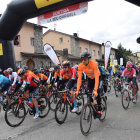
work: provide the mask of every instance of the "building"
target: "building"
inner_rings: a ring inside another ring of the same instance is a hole
[[[136,65],[140,65],[140,52],[135,52],[137,53],[133,53],[131,57],[132,62]]]
[[[45,45],[47,43],[51,45],[54,49],[56,52],[56,54],[60,56],[59,59],[61,63],[65,60],[67,59],[71,61],[73,65],[74,65],[81,62],[80,57],[81,53],[82,53],[86,51],[90,52],[91,56],[92,56],[91,59],[100,63],[104,64],[104,45],[91,41],[78,37],[76,33],[75,33],[72,35],[71,35],[64,33],[52,30],[49,30],[43,34],[43,44]],[[112,48],[111,50],[111,54],[114,54],[115,57],[113,58],[116,58],[116,52],[115,54],[116,49]]]
[[[35,67],[39,69],[41,65],[42,66],[51,66],[51,61],[48,56],[44,54],[43,45],[43,28],[48,28],[43,26],[39,26],[37,25],[32,23],[26,22],[16,37],[14,41],[14,47],[16,63],[16,66],[20,66],[27,65],[31,71],[34,67]]]

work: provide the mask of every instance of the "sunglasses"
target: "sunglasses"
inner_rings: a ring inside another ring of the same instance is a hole
[[[130,69],[132,68],[128,68],[126,69]]]
[[[86,61],[89,59],[87,58],[81,58],[81,61],[84,61],[82,60]]]
[[[66,66],[62,67],[65,68],[69,68]]]

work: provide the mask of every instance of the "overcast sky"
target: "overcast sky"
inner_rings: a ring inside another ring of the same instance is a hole
[[[112,47],[117,48],[118,44],[121,43],[125,48],[130,49],[134,52],[136,52],[140,51],[140,45],[136,43],[136,39],[140,36],[140,7],[138,7],[134,5],[123,0],[95,0],[91,2],[89,2],[88,8],[88,12],[85,14],[59,21],[55,22],[56,25],[57,23],[56,30],[68,34],[79,33],[79,37],[94,41],[95,42],[100,43],[108,41],[111,41],[112,45]],[[1,15],[4,12],[7,5],[11,0],[1,0],[0,5],[0,11]],[[44,32],[48,30],[49,29],[54,29],[54,22],[42,25],[48,27],[48,29],[43,31]],[[37,18],[34,18],[27,21],[38,24],[37,23]]]

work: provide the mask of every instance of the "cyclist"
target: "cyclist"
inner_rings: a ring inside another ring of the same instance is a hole
[[[9,78],[9,72],[8,74],[7,70],[4,70],[3,72],[5,76],[5,77]]]
[[[48,80],[47,76],[43,75],[45,74],[40,73],[37,71],[34,72],[34,73],[40,80],[40,86],[43,86],[46,91],[47,91],[46,85],[47,83],[47,78]]]
[[[98,112],[96,117],[99,118],[100,118],[102,114],[101,101],[100,95],[97,92],[99,84],[99,80],[100,72],[98,68],[98,66],[96,62],[91,60],[91,56],[89,52],[85,52],[81,54],[81,57],[82,63],[79,64],[78,69],[78,75],[77,88],[76,95],[78,95],[80,89],[82,78],[82,72],[83,70],[88,77],[87,84],[87,92],[92,93],[92,96],[93,94],[95,98],[96,97],[98,105]],[[94,88],[94,92],[93,90]]]
[[[133,82],[133,86],[132,84],[134,94],[133,103],[137,102],[136,101],[136,86],[135,88],[136,84],[136,70],[133,68],[132,67],[133,65],[129,60],[126,65],[126,69],[124,70],[122,74],[121,80],[122,82],[122,77],[123,79],[124,75],[127,75],[126,84],[127,84],[132,81]]]
[[[77,87],[77,85],[76,70],[74,68],[70,67],[70,64],[72,64],[68,61],[64,61],[63,64],[63,70],[61,71],[59,81],[60,79],[60,83],[63,81],[64,77],[62,76],[66,75],[69,79],[67,83],[65,88],[67,89],[65,90],[69,90],[67,91],[71,90],[71,94],[69,94],[69,98],[72,99],[73,98],[74,107],[72,111],[72,112],[76,112],[77,110],[77,104],[75,96],[75,92]]]
[[[11,89],[11,81],[6,77],[2,75],[0,75],[0,95],[4,95],[2,94],[4,93],[2,92],[7,91],[6,96],[7,102],[8,100],[8,105],[12,104],[11,103],[11,101],[9,97],[9,93]],[[0,96],[0,101],[4,100],[2,98],[2,96]],[[8,112],[9,113],[13,110],[11,109],[9,109]]]
[[[36,100],[36,99],[38,95],[39,90],[40,80],[33,76],[33,75],[26,73],[26,70],[22,68],[20,68],[17,73],[20,77],[20,80],[14,90],[13,92],[14,94],[17,90],[22,84],[24,80],[26,81],[26,85],[23,92],[24,92],[24,95],[25,97],[30,99],[29,97],[29,93],[33,92],[33,94],[32,101],[36,109],[36,113],[34,117],[34,119],[37,119],[39,115],[38,104]]]
[[[12,84],[12,88],[13,87],[17,85],[20,78],[15,71],[14,73],[12,68],[8,68],[7,71],[9,74],[9,79],[12,83],[12,80],[14,80]]]
[[[105,79],[107,79],[106,74],[106,72],[103,66],[99,66],[99,64],[98,66],[101,76],[100,74],[99,81],[100,81],[99,84],[99,90],[101,90],[101,87],[103,83],[104,95],[107,101],[107,89],[108,81]],[[98,65],[98,61],[97,63]]]
[[[54,74],[55,72],[53,67],[52,66],[49,70],[50,74],[49,72],[49,76],[47,82],[47,83],[51,82],[54,76]]]

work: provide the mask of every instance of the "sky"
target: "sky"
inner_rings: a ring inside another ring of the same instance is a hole
[[[112,45],[113,48],[117,48],[117,46],[121,43],[124,48],[132,50],[133,53],[138,52],[140,51],[140,44],[136,44],[136,40],[140,35],[140,7],[134,5],[123,0],[95,0],[88,3],[88,12],[85,14],[65,19],[60,21],[44,24],[42,25],[48,27],[48,28],[43,30],[43,32],[45,32],[49,29],[54,29],[54,24],[57,24],[56,29],[57,31],[73,35],[73,33],[78,33],[80,38],[82,38],[90,40],[98,43],[102,43],[107,41],[111,41]],[[12,0],[0,0],[0,14],[3,14],[7,6],[7,4]],[[30,22],[37,24],[37,18],[27,20]]]

